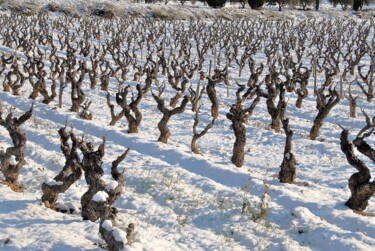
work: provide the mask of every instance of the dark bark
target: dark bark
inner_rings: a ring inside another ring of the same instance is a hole
[[[227,119],[231,120],[234,133],[236,138],[233,148],[233,154],[231,159],[232,163],[238,167],[243,166],[244,160],[244,152],[245,154],[244,148],[246,144],[246,129],[244,125],[245,121],[251,116],[253,111],[259,102],[260,98],[259,92],[249,108],[243,109],[242,103],[245,98],[240,98],[239,94],[244,88],[244,86],[240,86],[240,88],[237,92],[237,103],[232,105],[230,109],[229,113],[226,114]]]
[[[353,97],[351,90],[351,86],[353,82],[349,85],[349,96],[347,96],[345,94],[346,99],[347,98],[349,102],[349,114],[351,118],[356,118],[356,112],[357,100],[359,96]]]
[[[217,80],[214,80],[209,77],[208,78],[208,83],[206,89],[207,94],[212,104],[211,107],[211,116],[216,119],[218,118],[218,113],[219,105],[216,93],[215,85],[221,81]]]
[[[344,129],[341,134],[340,141],[341,149],[346,156],[347,162],[359,171],[359,172],[353,174],[349,179],[349,188],[351,192],[351,196],[345,205],[354,210],[361,211],[365,210],[368,205],[369,200],[375,193],[375,182],[370,182],[371,177],[370,173],[370,169],[366,166],[364,162],[357,158],[354,152],[352,143],[349,142],[348,138],[349,130]],[[355,142],[361,147],[357,150],[368,147],[364,146],[364,141],[361,142]]]
[[[329,97],[328,101],[325,99],[327,98],[324,93],[324,88],[323,88],[317,92],[317,105],[318,113],[314,121],[313,127],[311,128],[310,135],[310,140],[314,140],[318,137],[320,128],[323,124],[324,119],[325,119],[333,107],[340,101],[340,97],[337,91],[333,89],[334,90],[330,89],[328,97]]]
[[[357,148],[359,152],[360,152],[374,162],[375,162],[375,151],[365,140],[365,139],[373,134],[375,127],[374,125],[375,121],[375,116],[371,121],[369,117],[367,114],[363,109],[362,112],[365,118],[366,122],[366,126],[362,129],[360,131],[357,135],[356,139],[353,142],[354,144]],[[366,133],[364,132],[369,131]]]
[[[93,222],[100,218],[101,214],[102,214],[101,210],[104,205],[104,202],[99,202],[92,200],[95,194],[101,191],[105,191],[106,183],[100,178],[103,176],[104,172],[102,168],[102,158],[104,155],[105,143],[106,141],[104,136],[103,139],[103,143],[99,146],[97,151],[94,151],[83,144],[80,147],[83,154],[82,167],[85,173],[86,182],[88,186],[88,190],[82,195],[81,200],[82,209],[81,213],[83,220],[89,220]]]
[[[102,91],[104,91],[108,92],[108,90],[110,79],[109,75],[105,74],[104,74],[100,76],[101,88]]]
[[[266,81],[268,93],[266,94],[267,98],[266,102],[268,113],[270,114],[271,118],[271,122],[270,127],[277,133],[281,132],[280,131],[280,124],[281,118],[280,120],[281,112],[281,106],[284,101],[285,94],[285,90],[283,84],[277,84],[275,83],[276,79],[273,80],[269,79],[270,80]],[[274,102],[279,92],[279,98],[280,96],[277,106]],[[267,76],[266,79],[268,79]]]
[[[157,106],[160,112],[162,112],[163,116],[159,123],[158,124],[158,128],[160,132],[160,137],[159,135],[158,141],[167,144],[169,138],[171,134],[169,128],[168,130],[167,124],[171,116],[184,112],[187,104],[189,100],[189,96],[184,96],[184,98],[182,101],[180,106],[171,110],[170,110],[165,107],[165,103],[163,99],[160,98],[154,94],[152,94],[154,98],[157,103]]]
[[[142,114],[139,109],[138,106],[140,102],[143,97],[143,92],[139,83],[136,87],[138,94],[137,98],[132,97],[132,101],[127,105],[124,106],[125,116],[129,124],[129,127],[128,132],[131,133],[138,133],[138,128],[142,120]],[[130,113],[133,112],[134,116]]]
[[[92,101],[86,100],[84,104],[82,105],[81,106],[82,110],[79,115],[82,118],[86,120],[92,120],[93,116],[91,112],[89,110],[90,104],[91,106]]]
[[[18,67],[17,63],[16,63],[12,66],[12,70],[8,72],[5,76],[3,84],[4,92],[12,92],[14,96],[19,96],[19,91],[20,89],[24,84],[26,78],[25,77],[21,72]],[[15,76],[16,78],[14,81],[11,76]]]
[[[73,112],[74,112],[78,113],[79,111],[80,106],[81,106],[85,99],[85,95],[81,87],[84,79],[85,77],[86,70],[83,68],[81,68],[80,71],[80,75],[78,80],[75,79],[73,72],[72,71],[69,75],[69,77],[71,84],[71,97],[72,105],[70,110]]]
[[[199,133],[197,132],[197,128],[199,121],[199,107],[196,111],[196,114],[194,119],[193,130],[193,136],[191,144],[191,148],[192,152],[196,154],[200,154],[200,152],[198,146],[198,139],[202,137],[213,127],[215,120],[215,118],[213,118],[211,122],[204,128],[204,130]]]
[[[54,179],[58,183],[54,184],[42,183],[42,201],[47,207],[51,208],[55,208],[55,204],[57,200],[60,193],[63,193],[68,190],[71,185],[81,178],[82,174],[82,169],[81,162],[78,155],[78,146],[79,142],[75,136],[72,132],[66,132],[66,127],[64,127],[59,130],[60,140],[60,147],[63,153],[66,160],[64,166],[62,170]],[[70,138],[72,142],[72,146],[70,148],[69,141]]]
[[[111,120],[109,125],[113,126],[123,117],[125,113],[124,109],[122,109],[120,113],[116,115],[114,110],[115,106],[110,102],[110,94],[111,93],[107,92],[106,98],[107,102],[108,107],[109,105],[110,110]]]
[[[201,100],[203,93],[205,90],[204,86],[199,92],[200,87],[200,83],[198,83],[197,90],[196,92],[192,87],[189,87],[190,96],[190,100],[192,105],[192,111],[195,112],[197,111],[199,103],[199,100]],[[198,94],[197,92],[198,90]]]
[[[306,84],[303,80],[303,82],[300,82],[300,89],[299,87],[296,91],[297,96],[298,95],[296,102],[296,106],[297,108],[301,108],[303,99],[304,99],[308,96],[307,83]]]
[[[358,10],[362,9],[363,5],[363,0],[353,0],[353,5],[352,7],[354,11],[358,11]]]
[[[39,91],[42,96],[43,96],[43,100],[42,103],[47,104],[48,104],[55,99],[57,95],[56,88],[56,81],[54,80],[53,79],[50,91],[51,89],[51,93],[50,96],[47,90],[46,82],[43,80],[42,80],[39,86]]]
[[[284,118],[282,121],[284,130],[286,135],[286,141],[284,151],[284,155],[283,160],[281,165],[281,169],[279,173],[279,179],[281,183],[294,183],[296,176],[296,162],[294,154],[292,152],[292,143],[293,131],[290,129],[289,120],[288,118]]]
[[[372,65],[371,64],[366,74],[362,72],[364,65],[358,65],[357,70],[358,68],[358,73],[363,82],[357,81],[356,82],[366,96],[367,101],[370,103],[371,103],[374,96],[373,77],[374,66]],[[373,62],[373,60],[370,61]],[[367,90],[366,88],[367,86]]]
[[[110,108],[111,116],[111,120],[110,125],[115,125],[121,118],[125,116],[127,120],[129,125],[128,132],[131,133],[138,133],[138,127],[142,120],[142,114],[139,109],[138,106],[140,102],[143,97],[143,92],[139,83],[136,87],[138,94],[136,98],[132,95],[130,104],[127,100],[127,96],[129,92],[130,86],[125,87],[116,94],[116,102],[122,109],[120,113],[116,115],[114,110],[114,106],[110,102],[110,95],[111,94],[107,93],[107,103]]]
[[[91,89],[95,89],[97,84],[98,74],[98,60],[95,59],[94,60],[92,56],[90,57],[91,63],[91,69],[88,70],[88,73],[90,81],[90,87]]]
[[[126,230],[127,238],[127,242],[122,241],[115,238],[114,234],[115,220],[117,209],[113,208],[113,204],[118,198],[121,195],[124,184],[124,171],[120,172],[118,170],[118,166],[126,157],[130,150],[128,149],[114,161],[113,160],[111,170],[112,178],[117,182],[117,186],[112,190],[107,192],[109,196],[106,202],[95,203],[99,207],[95,209],[100,212],[100,221],[99,232],[107,244],[109,250],[119,250],[123,249],[125,245],[129,245],[133,242],[134,234],[134,225],[135,224],[131,223]],[[108,222],[106,227],[104,224],[106,220],[111,222],[111,226],[108,226]]]
[[[186,79],[184,79],[181,84],[181,87],[175,86],[173,88],[178,91],[177,92],[175,96],[171,98],[170,102],[170,106],[173,108],[175,108],[177,104],[178,100],[184,96],[184,93],[186,89],[186,84],[187,86],[188,80]]]
[[[13,145],[12,147],[8,147],[5,151],[0,151],[0,158],[1,164],[0,169],[4,176],[6,181],[13,187],[16,188],[18,185],[18,181],[19,173],[24,164],[26,163],[25,158],[25,154],[26,144],[27,138],[24,130],[19,127],[28,120],[32,116],[33,104],[30,109],[30,110],[18,118],[13,117],[13,111],[12,109],[4,120],[2,116],[3,111],[0,103],[0,125],[6,128],[11,138]],[[16,163],[13,162],[12,158],[15,158]]]
[[[232,123],[232,127],[234,131],[235,135],[235,141],[233,149],[233,154],[231,159],[232,163],[239,167],[243,166],[244,160],[244,148],[246,144],[246,129],[242,122],[233,119]],[[231,118],[227,116],[228,120],[229,119]]]

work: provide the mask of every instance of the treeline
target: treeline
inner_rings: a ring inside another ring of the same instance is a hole
[[[267,5],[272,5],[277,6],[280,12],[285,6],[295,6],[301,10],[312,10],[310,9],[319,10],[320,0],[190,0],[194,4],[197,2],[203,2],[209,6],[213,8],[220,8],[224,7],[226,3],[238,3],[243,8],[249,6],[253,9],[260,9]],[[328,0],[330,4],[334,7],[340,6],[344,10],[352,9],[358,11],[362,9],[364,5],[372,4],[375,0]],[[167,5],[171,0],[145,0],[145,3],[163,2]],[[183,5],[189,0],[176,0]]]

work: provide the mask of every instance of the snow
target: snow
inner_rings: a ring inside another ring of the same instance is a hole
[[[340,125],[350,129],[352,138],[364,125],[364,117],[359,111],[357,118],[348,118],[348,100],[343,100],[332,111],[322,127],[318,141],[312,141],[307,138],[317,111],[310,84],[309,94],[301,109],[294,108],[295,96],[289,95],[287,114],[294,134],[292,152],[298,161],[296,184],[280,184],[277,177],[283,157],[285,135],[268,130],[270,119],[263,99],[246,125],[247,137],[245,164],[242,168],[236,168],[230,161],[234,138],[233,132],[225,115],[235,95],[235,84],[230,89],[230,95],[227,99],[227,87],[219,84],[217,88],[220,105],[220,113],[215,125],[198,143],[203,155],[194,155],[190,150],[194,114],[189,105],[185,113],[172,117],[168,125],[172,133],[168,145],[157,142],[158,135],[157,124],[161,117],[153,99],[148,94],[140,103],[143,119],[139,129],[141,133],[131,135],[126,133],[127,123],[125,119],[120,120],[116,126],[109,126],[109,110],[106,105],[105,92],[89,89],[87,80],[84,85],[85,93],[93,102],[89,110],[93,113],[93,121],[84,121],[76,114],[69,111],[70,104],[68,91],[64,95],[63,109],[54,109],[56,102],[46,105],[42,104],[40,97],[36,100],[32,119],[23,126],[28,139],[26,150],[27,165],[21,171],[20,182],[24,187],[24,193],[13,193],[7,186],[0,184],[0,250],[103,250],[96,244],[103,243],[98,234],[99,222],[82,221],[80,213],[80,198],[88,189],[83,177],[63,194],[59,195],[58,204],[65,209],[74,208],[74,214],[64,214],[53,211],[41,205],[41,184],[49,177],[53,177],[60,172],[65,160],[60,150],[60,141],[57,132],[68,119],[78,137],[84,136],[98,146],[104,133],[107,139],[104,163],[106,190],[111,192],[118,184],[110,175],[110,163],[130,147],[129,155],[119,166],[119,170],[125,169],[126,178],[123,193],[114,205],[119,211],[115,228],[110,221],[105,221],[103,226],[114,231],[117,240],[126,242],[126,234],[123,230],[132,222],[136,226],[135,243],[125,250],[333,250],[372,250],[375,245],[375,217],[356,214],[343,204],[349,197],[348,178],[357,171],[349,165],[341,151],[339,143]],[[32,101],[28,97],[30,86],[25,84],[19,97],[0,91],[0,96],[5,112],[10,105],[15,107],[18,114],[29,109]],[[208,100],[203,98],[200,118],[202,126],[211,121]],[[262,196],[266,190],[265,201],[268,205],[266,217],[254,222],[251,214],[259,214]],[[370,116],[374,116],[375,105],[360,97],[358,101],[358,108],[364,108]],[[0,140],[4,149],[12,144],[6,130],[0,126]],[[237,78],[237,67],[233,63],[232,78],[244,82],[249,75],[247,68],[243,69],[242,78]],[[301,15],[318,17],[319,13],[287,11],[287,15],[298,19]],[[94,201],[106,201],[108,194],[102,190],[94,196]],[[375,213],[375,199],[371,197],[366,213]],[[240,213],[244,202],[248,202],[253,210]],[[176,93],[166,88],[165,96],[167,101]],[[113,84],[110,90],[113,98],[118,86]],[[62,184],[49,179],[48,184]],[[137,82],[125,82],[134,87]],[[322,81],[324,77],[321,73],[317,80]],[[2,243],[8,238],[12,240],[7,244]],[[190,82],[194,85],[198,82],[193,78]],[[0,51],[8,51],[2,45]],[[210,10],[202,9],[201,14]],[[160,76],[162,82],[166,77]]]
[[[105,220],[104,222],[103,220],[102,227],[108,231],[111,231],[113,227],[112,222],[109,220]]]
[[[113,180],[111,180],[106,186],[106,190],[108,191],[112,191],[118,186],[118,182]]]
[[[288,161],[290,158],[290,153],[286,153],[285,156],[285,157]]]
[[[63,185],[63,182],[59,181],[56,181],[50,178],[46,180],[45,183],[50,186],[58,186]]]
[[[92,200],[98,202],[102,202],[107,201],[107,199],[109,196],[106,192],[102,191],[100,191],[96,193],[92,198]]]
[[[16,160],[16,156],[12,155],[11,154],[10,159],[9,161],[10,165],[14,165],[14,166],[18,164],[19,161]]]
[[[125,232],[120,229],[116,227],[114,227],[113,230],[113,235],[116,241],[120,242],[127,243],[126,234]]]

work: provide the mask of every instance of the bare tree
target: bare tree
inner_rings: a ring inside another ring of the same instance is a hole
[[[106,184],[101,178],[104,173],[102,166],[102,161],[105,151],[106,136],[103,136],[103,141],[96,151],[95,150],[93,144],[80,141],[79,148],[83,154],[82,164],[82,168],[85,173],[85,178],[89,188],[81,197],[82,212],[81,213],[84,220],[89,220],[94,222],[102,216],[104,212],[106,204],[112,205],[121,194],[124,178],[124,172],[121,173],[117,171],[117,166],[127,155],[130,149],[128,149],[112,163],[111,171],[112,175],[118,183],[115,188],[107,188]],[[100,199],[94,199],[94,196],[99,192],[104,192],[109,196],[103,201]]]
[[[357,211],[361,211],[365,210],[368,205],[368,201],[375,193],[375,181],[370,182],[371,178],[370,170],[363,161],[358,158],[354,153],[353,144],[348,140],[349,130],[343,128],[340,139],[341,150],[346,156],[347,162],[359,171],[353,174],[349,179],[349,187],[351,192],[351,196],[345,205],[352,209]],[[374,130],[374,118],[372,122],[371,122],[367,115],[366,118],[367,126],[358,133],[357,137],[353,142],[356,146],[359,151],[366,156],[375,163],[375,151],[367,143],[364,139],[372,134]],[[370,129],[370,131],[364,134],[363,133]]]
[[[318,113],[313,123],[314,123],[312,128],[311,129],[310,134],[310,138],[311,140],[315,140],[319,134],[319,131],[322,125],[324,120],[328,115],[331,110],[335,105],[339,103],[340,99],[340,97],[338,93],[335,89],[336,88],[330,88],[329,90],[329,94],[326,96],[324,93],[324,86],[322,86],[317,92],[317,107]],[[328,100],[326,99],[329,98]]]
[[[82,118],[86,120],[92,120],[93,116],[92,114],[89,110],[90,106],[92,102],[91,100],[87,99],[86,99],[84,103],[82,104],[84,105],[81,105],[82,110],[79,115]]]
[[[76,73],[78,76],[78,71],[71,71],[67,72],[68,76],[69,76],[69,80],[71,84],[71,97],[72,105],[70,110],[77,113],[79,112],[79,108],[85,100],[85,94],[82,89],[82,85],[85,78],[86,70],[86,69],[83,62],[82,62],[79,69],[80,73],[79,72],[79,77],[77,80],[75,77]]]
[[[366,96],[368,102],[371,102],[374,96],[373,79],[374,81],[373,77],[374,65],[370,66],[368,72],[365,74],[362,73],[362,71],[363,65],[359,66],[358,67],[358,71],[359,75],[363,81],[366,86],[367,86],[367,91],[365,87],[365,86],[358,81],[357,82],[357,83],[363,92]]]
[[[243,85],[239,85],[239,88],[236,93],[237,97],[237,102],[231,106],[230,110],[226,115],[227,119],[229,119],[232,123],[232,128],[234,132],[236,138],[233,149],[233,154],[231,159],[232,163],[238,167],[243,166],[244,160],[244,148],[246,144],[246,129],[244,125],[245,121],[252,115],[253,111],[260,100],[260,95],[258,91],[256,97],[248,108],[244,109],[242,103],[248,96],[243,96],[241,97],[240,93],[244,90],[245,86]]]
[[[179,107],[177,107],[171,110],[167,108],[166,108],[164,100],[152,93],[153,98],[154,98],[157,103],[157,106],[160,112],[162,112],[163,116],[159,123],[158,124],[158,128],[160,132],[160,137],[159,135],[158,141],[162,142],[166,144],[167,144],[169,138],[171,134],[169,128],[168,130],[167,124],[171,116],[184,112],[187,104],[189,100],[189,96],[184,96],[184,97]]]
[[[100,202],[101,206],[101,213],[99,231],[103,238],[107,244],[109,250],[119,250],[123,249],[125,245],[131,245],[134,240],[134,224],[132,223],[129,224],[126,230],[126,236],[127,240],[126,244],[123,240],[116,238],[113,227],[115,227],[116,223],[115,219],[117,210],[113,206],[113,204],[122,193],[122,188],[124,185],[124,171],[120,173],[117,169],[120,162],[124,160],[128,153],[130,149],[128,149],[114,161],[112,163],[111,174],[113,179],[117,182],[117,186],[112,190],[108,192],[109,198],[104,202]]]
[[[352,85],[356,80],[354,80],[354,81],[350,83],[349,88],[349,95],[347,96],[345,95],[349,102],[349,116],[352,118],[356,118],[356,114],[357,100],[359,96],[353,97],[351,89]]]
[[[140,102],[143,97],[143,92],[140,84],[137,84],[136,88],[138,92],[136,99],[133,93],[129,104],[127,100],[130,87],[130,85],[120,90],[116,95],[116,102],[122,109],[120,113],[116,115],[114,109],[114,105],[111,104],[110,99],[110,95],[111,94],[107,93],[107,103],[110,108],[111,116],[111,120],[110,125],[115,125],[121,118],[125,116],[129,124],[128,133],[138,133],[138,127],[140,124],[142,119],[142,115],[138,107]],[[131,112],[135,113],[133,116]]]
[[[12,140],[13,146],[7,148],[5,151],[1,150],[0,153],[0,162],[1,164],[0,169],[4,176],[6,181],[14,191],[21,189],[17,181],[19,176],[20,171],[24,164],[26,163],[25,158],[25,154],[26,144],[27,138],[24,130],[19,127],[28,120],[32,116],[33,104],[29,110],[18,118],[13,117],[14,109],[12,108],[10,109],[8,114],[4,120],[3,116],[2,118],[3,112],[2,104],[0,102],[0,125],[6,128]]]
[[[216,89],[215,88],[216,84],[222,81],[223,80],[219,78],[215,79],[208,77],[207,76],[208,82],[206,89],[207,94],[212,104],[211,107],[211,116],[216,119],[218,118],[219,113],[219,104],[216,93]]]
[[[3,84],[3,88],[4,92],[10,92],[12,91],[14,96],[15,95],[18,96],[20,88],[24,85],[25,80],[25,76],[24,75],[20,70],[16,62],[12,66],[12,68],[5,76]],[[14,75],[16,78],[17,79],[13,80],[12,76],[13,78]],[[1,71],[0,71],[1,74],[3,72]]]
[[[64,128],[63,126],[58,132],[60,137],[60,148],[64,155],[65,159],[65,164],[62,170],[58,175],[54,177],[54,182],[44,182],[42,185],[42,192],[43,194],[41,199],[45,206],[53,209],[57,209],[56,202],[60,193],[63,193],[68,190],[70,186],[80,179],[82,175],[82,161],[81,161],[78,153],[79,147],[80,142],[73,132],[73,128],[69,133],[66,130],[67,123]],[[71,139],[72,145],[70,146],[69,142]]]
[[[266,76],[265,81],[267,90],[267,94],[263,94],[267,98],[266,102],[268,113],[270,114],[271,118],[271,122],[270,127],[277,133],[281,132],[280,131],[280,123],[281,119],[280,118],[282,109],[281,108],[282,105],[285,100],[285,89],[283,83],[279,83],[275,82],[278,81],[277,77],[277,73],[270,73],[270,74]],[[275,104],[275,100],[278,95],[279,94],[279,100],[277,104]]]
[[[197,127],[199,123],[199,112],[200,108],[198,107],[196,111],[194,120],[193,129],[193,136],[191,144],[191,148],[192,152],[196,154],[200,154],[200,152],[198,148],[198,139],[204,136],[213,126],[215,122],[215,118],[212,118],[212,121],[199,133],[198,134]]]
[[[199,103],[199,99],[200,101],[205,90],[204,86],[199,92],[200,85],[199,87],[199,83],[198,82],[197,89],[198,90],[194,90],[190,85],[189,89],[190,95],[191,98],[190,98],[192,106],[192,111],[195,112],[197,111]]]
[[[296,163],[295,156],[292,152],[292,144],[293,132],[290,128],[289,121],[289,119],[285,117],[286,108],[287,106],[287,102],[283,101],[281,108],[282,110],[281,115],[281,119],[283,126],[284,131],[286,135],[286,140],[285,144],[283,160],[281,165],[281,169],[279,173],[279,179],[281,183],[294,183],[296,176]]]

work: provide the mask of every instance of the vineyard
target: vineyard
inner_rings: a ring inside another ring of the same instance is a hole
[[[219,18],[180,21],[140,16],[103,18],[41,11],[34,15],[6,12],[0,13],[0,181],[0,249],[9,250],[206,250],[371,250],[375,245],[375,185],[371,177],[375,159],[375,120],[374,91],[375,27],[373,19],[326,17],[283,19],[246,18],[230,20]]]

